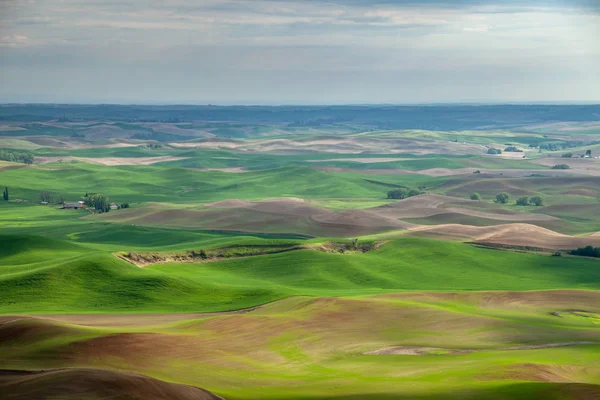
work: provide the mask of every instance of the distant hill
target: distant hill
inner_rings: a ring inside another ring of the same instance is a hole
[[[442,105],[420,106],[272,106],[195,106],[181,105],[159,106],[125,105],[67,105],[45,104],[0,104],[0,120],[11,121],[68,120],[73,121],[102,119],[144,122],[227,121],[233,122],[281,124],[292,126],[307,127],[335,125],[358,125],[381,129],[467,130],[472,129],[513,128],[537,124],[560,121],[582,122],[587,121],[600,121],[600,105]]]

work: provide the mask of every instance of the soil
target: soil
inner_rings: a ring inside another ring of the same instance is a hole
[[[0,370],[0,390],[3,400],[63,398],[67,393],[69,398],[83,398],[92,400],[109,399],[119,400],[134,399],[181,400],[218,400],[223,398],[203,389],[186,385],[170,383],[142,375],[124,372],[85,368],[70,368],[33,371]]]

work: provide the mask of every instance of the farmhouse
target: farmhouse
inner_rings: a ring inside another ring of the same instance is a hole
[[[117,210],[119,208],[117,204],[113,203],[110,204],[110,209],[113,210]]]

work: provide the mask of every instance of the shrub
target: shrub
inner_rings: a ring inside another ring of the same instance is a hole
[[[497,194],[495,199],[494,201],[495,203],[504,204],[508,203],[509,199],[510,201],[510,196],[508,193],[504,192]]]
[[[502,150],[494,148],[489,148],[487,152],[487,154],[491,154],[495,155],[498,154],[502,154]]]
[[[425,193],[421,191],[416,189],[398,188],[400,189],[396,189],[389,191],[388,190],[387,197],[389,199],[404,199],[410,197],[416,196]]]
[[[519,197],[516,201],[516,205],[521,206],[526,206],[530,204],[530,200],[529,197],[525,196],[521,197]]]
[[[470,195],[470,199],[473,200],[479,201],[481,200],[481,196],[480,194],[475,192]]]
[[[571,153],[564,153],[563,155],[562,153],[562,158],[572,158],[573,154]]]
[[[530,201],[530,204],[538,207],[544,205],[543,203],[543,199],[539,196],[533,196],[535,197],[531,197],[529,201]]]
[[[408,191],[407,196],[407,197],[411,197],[416,196],[424,193],[416,189],[412,189]]]
[[[552,167],[552,169],[557,170],[563,170],[570,169],[570,166],[566,164],[557,164]]]

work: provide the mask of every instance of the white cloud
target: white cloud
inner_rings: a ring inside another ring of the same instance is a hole
[[[489,27],[486,25],[480,25],[476,26],[473,26],[465,27],[464,26],[463,31],[468,32],[487,32],[489,31]]]
[[[13,35],[8,35],[0,37],[0,46],[13,47],[18,47],[25,46],[31,43],[31,42],[27,36],[16,34],[11,34]]]
[[[342,71],[366,75],[348,82],[344,93],[366,94],[364,82],[372,81],[368,74],[388,73],[426,86],[430,84],[418,71],[427,71],[438,76],[448,75],[447,93],[454,91],[459,95],[461,86],[452,75],[468,68],[474,79],[492,69],[507,79],[536,70],[538,76],[567,77],[589,84],[572,87],[600,93],[594,68],[600,58],[600,14],[574,6],[561,8],[541,7],[539,0],[524,6],[506,6],[509,2],[489,2],[474,6],[454,6],[447,1],[420,7],[416,2],[373,1],[360,3],[343,1],[207,0],[196,2],[180,0],[134,0],[126,2],[114,0],[37,0],[4,2],[0,1],[0,45],[4,49],[0,61],[0,87],[13,84],[6,66],[41,71],[49,64],[76,69],[81,79],[104,79],[97,71],[147,71],[148,76],[166,74],[168,70],[179,71],[168,79],[172,82],[199,80],[194,70],[213,75],[218,82],[233,82],[233,74],[253,73],[263,77],[262,87],[269,88],[269,73],[289,74],[291,81],[302,70],[304,80],[320,80],[325,75]],[[233,97],[250,99],[251,94],[242,94],[242,86],[225,89]],[[536,91],[525,86],[533,98]],[[378,100],[373,96],[364,102]],[[436,92],[423,89],[423,94]],[[306,97],[313,95],[307,88]],[[341,91],[342,83],[334,87]]]

